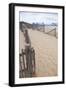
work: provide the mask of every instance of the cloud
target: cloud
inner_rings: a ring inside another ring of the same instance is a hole
[[[54,23],[58,23],[58,14],[56,13],[52,13],[46,12],[48,13],[44,12],[43,13],[41,12],[42,13],[38,12],[20,12],[19,16],[20,14],[20,21],[24,21],[30,23],[43,23],[47,24]]]

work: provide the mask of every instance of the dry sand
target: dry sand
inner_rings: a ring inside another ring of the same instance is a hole
[[[19,30],[19,53],[21,53],[21,49],[25,49],[25,39],[23,33],[22,34],[21,30]]]
[[[31,42],[32,47],[35,49],[35,58],[36,62],[35,60],[36,64],[36,75],[37,77],[41,77],[44,76],[42,77],[47,76],[56,76],[57,75],[57,71],[58,67],[57,69],[58,62],[57,64],[58,59],[58,55],[57,57],[58,51],[57,52],[58,48],[58,41],[57,43],[58,40],[54,37],[47,34],[45,34],[42,32],[35,30],[29,29],[28,31]],[[22,32],[20,30],[20,51],[23,47],[24,49],[24,45],[25,41],[24,43],[24,37]]]

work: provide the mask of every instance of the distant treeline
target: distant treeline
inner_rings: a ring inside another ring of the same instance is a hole
[[[57,24],[55,23],[48,24],[40,23],[42,24],[36,23],[32,23],[32,24],[22,21],[24,22],[19,22],[20,28],[21,30],[25,28],[26,30],[26,28],[30,28],[35,29],[39,27],[52,26],[57,26]]]

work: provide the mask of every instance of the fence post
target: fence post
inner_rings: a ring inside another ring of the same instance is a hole
[[[20,78],[23,77],[22,65],[21,58],[21,54],[19,54],[19,61],[20,65],[19,63],[20,67],[19,74],[20,72]]]
[[[24,76],[25,78],[26,76],[26,72],[25,68],[26,70],[25,65],[24,53],[23,48],[22,50],[22,54],[23,66],[24,70],[23,68]]]

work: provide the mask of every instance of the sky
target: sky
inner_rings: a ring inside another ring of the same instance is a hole
[[[28,12],[24,11],[26,12],[21,11],[19,14],[20,21],[22,21],[27,22],[32,24],[33,23],[43,23],[47,24],[56,23],[57,25],[58,21],[58,14],[56,13],[42,12]]]

